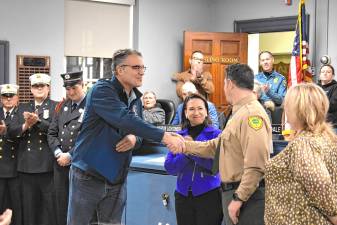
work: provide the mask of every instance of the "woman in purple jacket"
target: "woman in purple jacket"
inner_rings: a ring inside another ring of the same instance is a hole
[[[169,152],[165,161],[165,168],[169,174],[177,175],[177,184],[175,194],[175,207],[177,222],[178,225],[220,225],[223,217],[221,201],[221,194],[219,189],[221,182],[218,174],[213,175],[211,171],[213,160],[198,157],[190,155],[178,154],[175,155]],[[208,114],[208,105],[206,100],[198,94],[192,94],[185,98],[183,105],[182,120],[182,130],[177,133],[183,136],[188,140],[203,141],[210,140],[216,138],[222,131],[212,126]]]

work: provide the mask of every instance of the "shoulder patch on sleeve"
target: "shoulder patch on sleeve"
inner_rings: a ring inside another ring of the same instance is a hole
[[[273,81],[274,81],[274,84],[277,84],[279,80],[278,76],[277,78],[276,76]]]
[[[258,130],[262,128],[263,127],[263,123],[264,123],[261,117],[259,116],[252,116],[248,117],[248,122],[249,126],[255,130]]]

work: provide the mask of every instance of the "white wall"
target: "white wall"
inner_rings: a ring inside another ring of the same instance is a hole
[[[256,74],[259,72],[259,60],[258,56],[260,51],[259,40],[259,34],[249,34],[248,37],[248,47],[249,45],[248,52],[248,60],[247,64],[253,69],[255,75]]]
[[[337,12],[336,14],[337,8],[337,1],[335,0],[330,0],[329,3],[329,11],[328,30],[328,52],[327,50],[328,55],[330,55],[332,59],[332,64],[336,70],[337,68],[337,45],[336,41],[337,33]],[[335,78],[336,79],[337,79],[336,75]]]
[[[183,30],[194,31],[211,31],[214,23],[214,16],[211,12],[214,6],[213,1],[201,0],[138,0],[138,8],[139,16],[138,25],[139,33],[135,45],[143,54],[145,63],[148,68],[144,78],[144,84],[142,90],[152,90],[157,94],[158,98],[163,98],[172,99],[178,102],[175,91],[175,84],[171,80],[172,74],[182,70],[183,52]]]
[[[16,83],[16,55],[45,55],[51,57],[51,75],[52,79],[51,94],[52,98],[58,100],[61,96],[60,88],[62,85],[62,80],[59,75],[64,71],[64,0],[28,0],[2,0],[0,3],[0,40],[6,40],[10,42],[10,64],[9,71],[10,83]]]

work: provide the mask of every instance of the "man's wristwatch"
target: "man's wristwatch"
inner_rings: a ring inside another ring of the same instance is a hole
[[[232,198],[234,201],[239,201],[243,202],[243,200],[241,200],[238,196],[238,194],[234,192]]]

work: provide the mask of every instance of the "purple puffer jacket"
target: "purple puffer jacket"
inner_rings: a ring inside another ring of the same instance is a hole
[[[213,159],[208,159],[190,155],[178,154],[175,155],[169,152],[166,158],[164,166],[168,173],[172,175],[177,175],[177,180],[176,191],[185,196],[189,195],[188,194],[188,190],[191,188],[193,196],[197,196],[219,187],[221,182],[218,174],[214,175],[211,174],[211,170],[213,162]],[[207,141],[216,138],[222,131],[212,126],[206,126],[203,130],[194,141]],[[189,130],[185,129],[178,132],[177,133],[183,136],[187,136]]]

